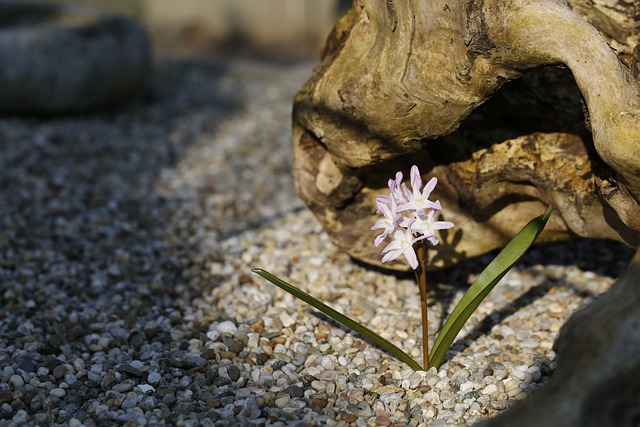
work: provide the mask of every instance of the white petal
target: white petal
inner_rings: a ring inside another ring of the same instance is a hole
[[[410,172],[411,182],[412,188],[415,194],[415,191],[420,191],[420,187],[422,186],[422,181],[420,173],[418,168],[417,165],[413,165]]]

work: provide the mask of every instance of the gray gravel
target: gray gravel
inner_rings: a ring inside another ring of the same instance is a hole
[[[263,267],[291,281],[383,334],[420,359],[419,297],[410,277],[383,274],[355,263],[337,250],[296,196],[291,179],[290,114],[292,96],[310,75],[311,65],[281,66],[243,62],[184,61],[160,61],[145,93],[118,109],[65,118],[0,117],[0,425],[129,425],[230,426],[467,425],[500,412],[530,395],[548,379],[555,367],[553,342],[566,317],[608,288],[632,252],[612,242],[581,241],[535,249],[502,282],[472,317],[439,371],[414,372],[390,356],[326,319],[249,271],[250,267]],[[431,338],[473,277],[490,258],[485,256],[432,276]]]

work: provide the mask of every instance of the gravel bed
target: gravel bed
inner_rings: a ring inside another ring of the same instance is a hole
[[[290,115],[292,96],[311,74],[311,65],[281,66],[243,62],[160,61],[145,92],[118,109],[68,117],[0,117],[0,426],[29,425],[108,426],[112,425],[245,426],[439,426],[468,425],[511,407],[545,383],[555,368],[554,340],[566,317],[609,287],[632,253],[618,244],[590,240],[533,249],[478,309],[454,345],[440,371],[416,372],[248,271],[254,266],[270,270],[361,321],[420,359],[419,297],[410,276],[388,274],[355,263],[333,246],[313,216],[296,197],[291,178]],[[484,256],[431,276],[431,339],[466,287],[491,258]]]

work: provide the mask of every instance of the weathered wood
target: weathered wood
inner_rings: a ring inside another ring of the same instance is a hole
[[[504,0],[464,1],[356,0],[350,10],[337,24],[328,41],[321,64],[296,97],[294,107],[294,177],[299,194],[322,223],[335,243],[354,257],[378,265],[380,248],[374,248],[375,195],[385,191],[387,179],[416,163],[427,176],[437,176],[440,182],[434,195],[443,202],[445,218],[457,226],[443,235],[443,243],[432,251],[433,268],[440,268],[503,245],[530,219],[552,204],[556,212],[541,239],[546,242],[578,236],[612,239],[637,247],[640,239],[640,89],[634,75],[634,47],[638,41],[637,12],[633,4],[611,0],[570,2],[570,7],[557,0]],[[402,264],[392,264],[391,268],[407,268]],[[600,34],[588,21],[602,29]]]

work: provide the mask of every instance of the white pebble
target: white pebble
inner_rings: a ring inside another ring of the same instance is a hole
[[[559,304],[556,302],[552,302],[554,303],[549,304],[548,308],[549,312],[556,314],[563,313],[565,309]]]
[[[504,386],[506,391],[508,392],[513,390],[517,388],[519,383],[516,379],[512,378],[509,378],[504,381]]]
[[[146,394],[150,392],[155,392],[155,388],[152,386],[148,384],[139,384],[137,387],[144,393]]]
[[[225,333],[236,334],[237,332],[237,326],[231,321],[224,321],[220,323],[216,326],[216,330],[221,334]]]
[[[523,348],[533,349],[538,347],[539,345],[539,341],[535,339],[531,338],[521,341],[520,346]]]
[[[334,367],[334,363],[331,356],[323,356],[321,362],[321,366],[322,366],[326,369],[331,369]]]
[[[324,391],[326,388],[326,383],[323,381],[315,380],[311,382],[312,389],[313,388],[319,391]]]
[[[522,381],[526,379],[529,374],[527,372],[519,371],[514,371],[512,374],[513,377],[518,379]]]
[[[290,399],[289,397],[281,397],[275,400],[276,407],[283,408],[289,403]]]
[[[482,394],[489,395],[496,393],[498,391],[498,387],[494,384],[491,384],[487,386],[482,390]]]
[[[474,390],[475,386],[475,385],[472,381],[468,381],[463,383],[462,383],[459,388],[461,392],[468,392]]]

